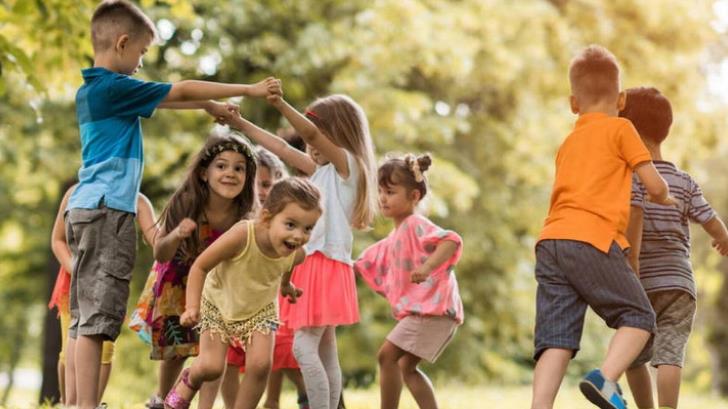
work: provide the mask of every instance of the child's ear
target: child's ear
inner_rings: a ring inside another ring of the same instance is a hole
[[[208,179],[207,175],[206,174],[206,170],[207,169],[203,168],[199,170],[199,177],[203,182],[207,183]]]
[[[626,105],[626,93],[622,90],[619,94],[617,104],[617,108],[619,112],[623,111]]]
[[[270,227],[270,223],[273,217],[273,216],[268,209],[264,208],[260,210],[260,216],[259,216],[262,223],[269,227]]]
[[[123,34],[117,38],[115,46],[116,51],[119,52],[125,49],[129,42],[129,35],[127,34]]]
[[[417,189],[413,189],[410,193],[410,197],[412,201],[419,202],[421,199],[421,192]]]
[[[574,95],[572,95],[569,97],[570,107],[573,114],[579,114],[579,107],[577,99]]]

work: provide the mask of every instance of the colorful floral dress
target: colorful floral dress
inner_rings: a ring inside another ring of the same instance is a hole
[[[150,356],[152,360],[166,360],[199,355],[199,336],[198,331],[190,327],[185,327],[180,324],[180,316],[184,311],[187,279],[193,260],[186,263],[177,255],[170,261],[161,263],[155,262],[146,283],[131,319],[130,328],[138,333],[139,337],[153,346]],[[223,231],[210,229],[208,224],[202,224],[199,230],[203,250],[221,235]]]

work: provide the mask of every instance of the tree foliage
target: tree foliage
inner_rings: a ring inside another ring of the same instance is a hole
[[[718,135],[725,122],[720,109],[699,109],[705,98],[705,67],[710,59],[720,58],[710,1],[665,0],[649,7],[637,0],[527,0],[514,2],[492,0],[312,1],[271,0],[266,2],[201,0],[194,1],[145,1],[141,4],[158,24],[163,42],[148,55],[141,77],[165,82],[189,78],[249,83],[273,74],[283,79],[285,96],[301,110],[317,96],[345,92],[361,103],[368,115],[378,156],[391,152],[432,152],[436,161],[429,175],[432,193],[425,208],[439,224],[458,231],[465,239],[465,252],[457,272],[466,309],[466,322],[443,358],[432,370],[442,377],[478,380],[525,381],[529,376],[534,308],[533,245],[547,211],[556,149],[575,119],[569,112],[567,70],[570,57],[583,46],[598,42],[613,51],[622,64],[624,86],[656,85],[672,100],[676,121],[666,155],[710,185],[709,172],[720,168],[709,160],[725,147]],[[71,92],[80,84],[78,69],[91,61],[87,29],[94,2],[55,0],[51,2],[3,2],[0,11],[0,62],[3,66],[0,135],[0,214],[0,296],[19,295],[11,302],[22,310],[45,301],[43,276],[50,226],[63,181],[73,178],[79,166],[80,148]],[[160,209],[179,181],[188,158],[200,147],[211,121],[199,113],[160,112],[144,123],[146,169],[142,188]],[[386,305],[368,289],[360,287],[362,324],[339,331],[343,371],[353,379],[372,379],[375,351],[392,324]],[[242,100],[242,114],[272,131],[286,124],[264,101]],[[139,343],[125,347],[123,370],[146,372],[145,351]],[[716,260],[702,251],[695,264],[700,278],[715,283]],[[373,230],[357,236],[355,252],[387,233],[392,225],[380,219]],[[133,283],[139,291],[150,265],[148,254],[140,258]],[[602,353],[598,348],[585,348],[586,366]],[[600,339],[589,330],[583,344]],[[709,191],[724,204],[724,192]],[[702,374],[710,369],[701,362]]]

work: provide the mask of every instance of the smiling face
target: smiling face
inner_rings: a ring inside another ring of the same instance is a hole
[[[217,155],[203,172],[201,176],[203,181],[207,183],[210,189],[210,193],[225,199],[232,200],[242,192],[246,177],[247,163],[245,157],[240,153],[233,151],[223,151]]]
[[[321,215],[321,211],[318,209],[307,210],[295,202],[290,202],[279,212],[271,217],[266,208],[262,210],[262,216],[268,226],[268,232],[271,245],[276,254],[280,257],[288,256],[306,244],[317,221]]]
[[[380,184],[378,188],[379,205],[383,216],[397,220],[400,220],[412,214],[420,198],[420,193],[416,190],[408,190],[405,186],[397,184]]]

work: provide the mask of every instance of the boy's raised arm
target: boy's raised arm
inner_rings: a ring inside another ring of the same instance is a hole
[[[670,196],[669,187],[665,181],[661,176],[651,161],[646,161],[636,165],[634,171],[648,192],[647,200],[656,203],[666,205],[675,205],[676,203],[674,199]]]
[[[168,94],[161,104],[193,101],[202,101],[240,96],[263,97],[267,95],[268,84],[276,79],[271,77],[254,84],[230,84],[193,80],[185,80],[173,84]]]

